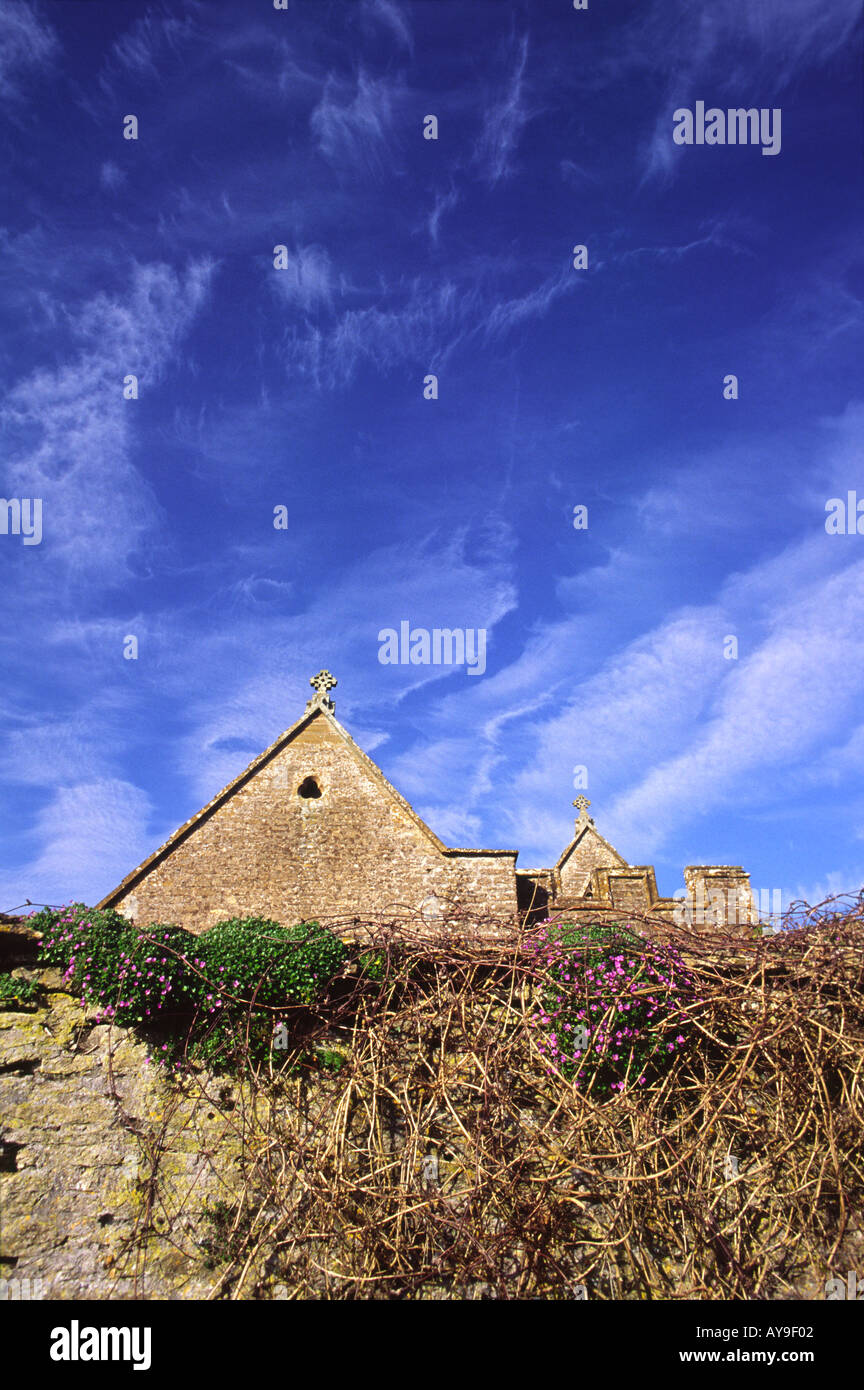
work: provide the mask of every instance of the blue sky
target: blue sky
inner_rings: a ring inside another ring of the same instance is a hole
[[[583,12],[563,0],[292,0],[283,12],[267,1],[6,0],[0,12],[0,100],[3,110],[1,494],[43,500],[42,543],[2,533],[0,906],[99,898],[298,717],[320,666],[337,675],[336,715],[448,844],[519,849],[521,868],[553,863],[572,834],[574,767],[584,765],[597,828],[633,863],[654,862],[661,893],[680,890],[684,863],[743,863],[759,887],[814,899],[864,882],[864,535],[827,535],[825,501],[864,488],[861,36],[857,0],[592,0]],[[413,627],[487,630],[487,669],[380,664],[378,632],[407,620]],[[673,111],[706,106],[782,110],[782,149],[675,144]],[[438,375],[438,400],[423,399],[426,374]],[[422,138],[426,115],[438,116],[438,140]],[[573,269],[572,247],[585,244],[588,269]],[[122,398],[127,375],[139,377],[139,399]],[[723,399],[727,374],[739,377],[738,400]],[[588,529],[573,528],[574,506],[588,506]],[[123,139],[126,115],[138,116],[138,140]],[[138,638],[138,660],[123,658],[127,635]]]

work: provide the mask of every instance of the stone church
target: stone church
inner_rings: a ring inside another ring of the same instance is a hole
[[[517,850],[447,848],[336,720],[329,692],[337,683],[327,670],[310,680],[315,692],[302,717],[101,901],[99,908],[114,907],[139,923],[174,922],[198,932],[227,917],[257,915],[288,924],[315,918],[323,922],[412,920],[432,926],[472,918],[513,925],[559,913],[623,917],[635,912],[678,921],[739,923],[756,919],[747,873],[732,866],[691,866],[684,870],[686,898],[668,899],[658,896],[653,866],[632,866],[596,831],[585,796],[578,797],[574,836],[552,868],[530,871],[516,869]]]

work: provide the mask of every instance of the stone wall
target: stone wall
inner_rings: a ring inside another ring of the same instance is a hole
[[[208,1228],[200,1223],[205,1204],[225,1194],[225,1183],[206,1154],[219,1151],[219,1167],[230,1170],[233,1137],[223,1115],[187,1104],[146,1061],[147,1047],[129,1032],[98,1023],[63,990],[56,972],[42,972],[40,978],[48,985],[47,1004],[31,1012],[0,1011],[0,1274],[14,1288],[18,1281],[30,1281],[48,1299],[206,1298],[216,1283],[197,1245]],[[148,1158],[166,1125],[171,1136],[171,1155],[161,1174],[183,1216],[173,1233],[160,1229],[160,1211],[147,1211],[147,1179],[153,1167]],[[143,1267],[139,1237],[146,1242],[148,1257]],[[178,1248],[178,1235],[190,1248],[185,1256]]]
[[[515,866],[516,852],[447,851],[451,866],[451,890],[457,902],[468,905],[480,916],[505,920],[515,924],[517,913],[517,900]]]

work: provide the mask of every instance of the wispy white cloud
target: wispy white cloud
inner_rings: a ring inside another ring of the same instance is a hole
[[[207,296],[214,263],[201,260],[180,275],[164,265],[134,265],[127,296],[100,293],[74,311],[64,312],[65,327],[80,350],[62,367],[37,369],[11,388],[0,413],[10,438],[5,475],[14,492],[43,499],[44,540],[39,553],[39,570],[45,583],[57,585],[58,576],[51,566],[61,563],[72,581],[111,580],[156,521],[158,512],[151,490],[131,460],[129,448],[134,429],[136,402],[122,399],[124,376],[137,375],[142,392],[155,384]],[[28,589],[39,582],[33,566]]]
[[[2,742],[4,781],[9,785],[55,788],[91,778],[95,770],[114,765],[122,744],[123,713],[116,695],[98,693],[68,714],[46,719],[31,710],[9,708],[4,711]],[[106,741],[106,730],[111,727],[113,742]]]
[[[59,56],[60,45],[55,31],[38,7],[25,0],[16,0],[0,7],[0,98],[10,101],[20,98],[25,83],[53,64]]]
[[[275,274],[273,282],[280,296],[307,312],[322,304],[329,305],[332,301],[334,290],[334,273],[332,263],[326,249],[312,245],[300,247],[292,252],[289,248],[286,259],[287,264]]]
[[[597,185],[600,181],[598,173],[590,168],[577,163],[570,159],[562,159],[559,165],[562,177],[567,182],[577,187],[583,187],[587,185]]]
[[[797,343],[801,363],[811,367],[820,360],[824,360],[838,348],[837,339],[843,338],[842,348],[854,353],[856,339],[860,344],[864,335],[864,296],[858,287],[863,261],[860,238],[835,253],[827,261],[803,273],[777,309],[765,331],[765,354],[776,361],[790,341]]]
[[[813,786],[839,786],[848,781],[850,775],[861,777],[864,786],[864,724],[859,724],[839,743],[827,750],[824,757],[808,768],[806,781]]]
[[[650,474],[657,479],[632,501],[640,525],[654,536],[681,541],[696,535],[706,538],[752,535],[755,540],[769,533],[780,517],[797,532],[797,544],[775,559],[765,558],[762,572],[772,575],[779,564],[785,571],[794,561],[803,574],[819,575],[833,568],[837,550],[825,545],[825,501],[859,486],[864,435],[864,400],[850,400],[839,415],[821,420],[806,437],[750,433],[745,441],[729,440],[715,448],[680,458],[651,460]],[[770,481],[785,464],[790,480],[780,493]]]
[[[425,806],[419,805],[415,808],[421,817],[444,843],[454,848],[487,848],[480,843],[483,834],[481,818],[466,811],[457,805],[443,807],[439,805]]]
[[[856,895],[864,886],[864,862],[860,862],[856,868],[831,870],[822,875],[818,880],[805,883],[799,881],[783,896],[782,907],[784,911],[794,901],[799,901],[814,907],[835,896]],[[840,910],[849,903],[848,898],[846,902],[838,904]]]
[[[718,222],[711,225],[705,234],[682,243],[630,248],[619,253],[616,258],[622,262],[642,258],[671,262],[676,262],[694,251],[712,248],[731,251],[736,254],[756,255],[754,251],[729,235],[724,222]]]
[[[767,494],[764,483],[765,470],[775,462],[776,446],[774,440],[758,443],[750,439],[746,445],[727,444],[711,452],[687,458],[654,470],[658,480],[632,501],[640,527],[655,537],[683,540],[697,533],[705,539],[722,534],[738,536],[764,529],[766,517],[778,510],[774,494]],[[734,482],[734,502],[730,504],[730,483]]]
[[[657,849],[674,829],[718,807],[749,802],[748,782],[811,758],[861,700],[864,687],[864,561],[822,582],[789,603],[779,602],[773,629],[752,652],[733,664],[718,688],[716,708],[702,727],[692,732],[683,751],[654,766],[615,802],[608,819],[615,833],[638,841],[646,853]]]
[[[493,306],[487,315],[484,328],[486,337],[491,338],[504,334],[531,320],[542,318],[556,299],[575,290],[579,278],[568,267],[547,280],[526,294],[499,302]]]
[[[394,0],[363,0],[363,8],[366,16],[377,24],[386,28],[394,35],[399,43],[410,52],[413,51],[413,40],[411,30],[404,9]]]
[[[117,164],[110,160],[103,163],[100,170],[100,183],[103,188],[113,192],[120,188],[126,181],[127,175]]]
[[[440,370],[464,340],[476,329],[481,297],[478,290],[461,293],[453,281],[433,284],[416,280],[400,295],[392,293],[380,296],[390,307],[371,306],[343,311],[332,324],[288,326],[283,351],[290,371],[312,380],[319,389],[331,389],[352,380],[361,362],[367,362],[383,373],[404,362],[414,362],[429,370]]]
[[[456,207],[459,201],[459,193],[454,187],[447,194],[436,193],[433,209],[428,218],[427,222],[428,232],[433,243],[438,243],[442,218]]]
[[[39,815],[32,836],[40,848],[33,858],[19,867],[0,870],[0,900],[5,908],[21,905],[27,898],[32,902],[96,901],[145,856],[149,842],[148,827],[150,808],[148,797],[138,788],[118,779],[97,779],[60,788]]]
[[[745,43],[748,48],[745,63],[758,71],[760,80],[770,83],[774,92],[786,87],[802,70],[823,65],[846,47],[861,24],[861,10],[857,0],[832,0],[828,5],[819,0],[762,0],[762,4],[754,5],[746,0],[726,0],[716,8],[718,22],[716,45]],[[740,73],[733,72],[734,80],[740,80]]]
[[[310,117],[310,128],[321,152],[327,160],[342,171],[361,177],[369,173],[378,177],[392,160],[391,137],[395,102],[398,88],[392,78],[374,78],[361,68],[353,86],[330,75],[326,81],[321,99]]]
[[[476,145],[475,160],[485,181],[493,185],[512,175],[515,169],[514,160],[523,129],[534,114],[526,103],[524,91],[528,51],[528,38],[526,34],[513,42],[511,66],[503,93],[498,99],[487,102],[480,136]]]
[[[577,277],[563,270],[524,294],[508,299],[497,298],[494,288],[476,278],[460,283],[453,279],[417,277],[406,286],[388,286],[379,298],[388,305],[387,309],[376,304],[343,310],[330,322],[290,323],[286,329],[282,350],[291,373],[313,381],[318,389],[331,390],[352,380],[361,363],[371,363],[381,373],[408,362],[436,373],[446,367],[456,352],[478,337],[489,342],[503,337],[532,320],[541,320],[556,300],[574,290]],[[286,286],[287,298],[296,298],[297,275]],[[323,267],[318,263],[314,283],[323,288]],[[317,304],[325,305],[324,292],[317,294]]]
[[[105,89],[109,88],[120,74],[131,75],[140,80],[161,81],[165,55],[177,58],[185,45],[201,36],[195,13],[200,8],[196,0],[192,0],[183,16],[150,9],[141,17],[134,19],[129,28],[113,41],[106,57],[99,83]]]
[[[573,766],[587,766],[592,790],[607,792],[633,774],[632,769],[650,765],[671,752],[692,727],[697,726],[723,672],[718,613],[697,610],[674,615],[658,630],[638,638],[613,655],[591,674],[591,654],[582,655],[579,620],[560,625],[559,639],[551,655],[549,673],[558,688],[558,709],[538,722],[535,735],[523,750],[524,765],[514,784],[514,819],[520,839],[534,858],[543,850],[543,839],[538,835],[537,816],[547,816],[547,835],[555,825],[559,847],[563,849],[569,829]],[[607,834],[614,808],[604,805],[601,829]],[[622,852],[628,851],[626,826]]]

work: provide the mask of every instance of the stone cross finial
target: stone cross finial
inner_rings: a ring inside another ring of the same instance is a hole
[[[306,710],[310,711],[315,708],[322,708],[332,712],[335,708],[334,703],[328,696],[328,692],[339,683],[328,670],[323,669],[310,679],[310,684],[315,691],[315,696],[307,703]]]
[[[581,794],[572,802],[573,806],[577,808],[579,815],[577,819],[577,823],[584,818],[590,820],[590,818],[587,813],[587,809],[591,804],[590,799]]]

